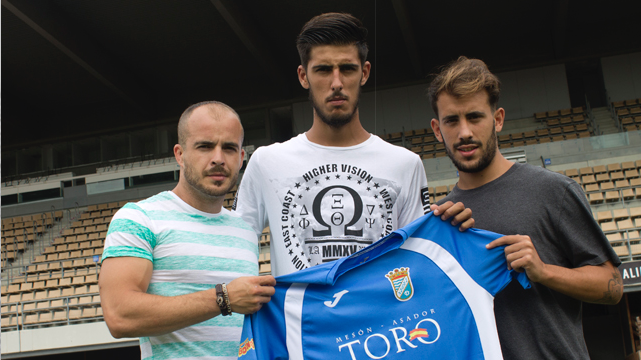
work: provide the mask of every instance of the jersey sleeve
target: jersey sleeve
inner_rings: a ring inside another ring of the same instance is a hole
[[[614,266],[618,266],[620,262],[600,227],[594,219],[591,212],[584,193],[579,184],[573,181],[567,185],[563,199],[554,217],[557,221],[555,228],[556,234],[559,244],[574,267],[579,267],[587,265],[599,265],[609,260],[613,262]]]
[[[514,279],[517,279],[523,288],[529,288],[530,284],[525,273],[520,273],[508,269],[503,246],[489,249],[484,246],[503,235],[480,229],[469,229],[462,233],[455,227],[435,216],[429,215],[408,226],[408,236],[419,237],[435,242],[454,257],[476,283],[480,285],[494,296]]]
[[[416,158],[409,182],[407,185],[407,191],[403,190],[405,192],[402,205],[399,209],[398,226],[401,228],[409,224],[430,211],[429,196],[428,186],[424,167],[419,157]]]
[[[260,159],[261,149],[257,149],[252,156],[248,163],[239,187],[235,200],[234,209],[238,215],[252,227],[257,234],[261,234],[264,228],[268,225],[267,216],[262,194],[262,189],[261,185],[265,178],[261,176],[260,165]]]
[[[153,261],[153,249],[156,244],[156,237],[152,229],[151,221],[143,209],[133,203],[128,203],[114,215],[108,229],[101,261],[111,257],[138,257]]]
[[[241,341],[239,347],[238,358],[246,360],[256,360],[260,358],[257,353],[255,345],[256,341],[260,341],[260,338],[255,339],[254,334],[253,324],[252,317],[256,317],[254,315],[245,315],[241,337]]]
[[[284,306],[284,300],[287,287],[280,285],[276,285],[276,292],[268,303],[264,304],[262,308],[257,312],[253,314],[245,316],[240,343],[238,358],[242,360],[258,360],[289,359],[286,342],[286,336]]]

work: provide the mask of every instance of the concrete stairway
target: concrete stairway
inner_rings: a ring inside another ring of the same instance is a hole
[[[592,111],[595,118],[595,122],[600,133],[595,134],[597,135],[604,135],[611,134],[619,132],[619,130],[616,123],[607,107],[601,107],[597,108],[593,108]]]
[[[52,227],[48,229],[31,245],[23,252],[19,254],[12,264],[6,268],[2,270],[2,275],[1,277],[3,285],[8,284],[8,281],[18,276],[20,276],[26,266],[30,264],[37,255],[41,255],[45,248],[50,245],[56,237],[60,237],[64,229],[70,228],[71,223],[79,218],[80,211],[73,210],[70,212],[64,210],[64,217],[58,222],[54,223]]]

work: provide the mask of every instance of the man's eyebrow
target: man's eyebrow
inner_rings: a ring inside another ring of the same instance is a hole
[[[456,115],[450,115],[443,117],[442,121],[451,120],[456,120],[460,117],[459,116],[455,114]]]
[[[332,68],[332,65],[326,64],[320,64],[318,65],[312,66],[313,71],[314,70],[318,70],[323,69]]]
[[[466,113],[466,117],[481,117],[485,116],[485,113],[481,111],[472,111],[468,113]]]
[[[196,141],[194,144],[195,147],[200,146],[215,146],[219,143],[218,142],[212,141],[203,140],[201,141]],[[220,145],[223,147],[229,147],[240,148],[240,146],[238,142],[228,141],[229,142],[224,142]]]
[[[230,141],[231,142],[223,142],[222,145],[224,147],[233,147],[237,149],[241,147],[240,146],[239,143]]]

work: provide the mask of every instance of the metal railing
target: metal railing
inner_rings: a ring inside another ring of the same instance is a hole
[[[2,305],[10,310],[2,312],[3,323],[2,328],[2,332],[36,328],[48,326],[64,326],[84,322],[103,321],[101,305],[98,292],[89,293],[76,295],[43,299],[15,302]],[[94,309],[95,311],[90,314],[83,314],[84,310]],[[81,303],[81,299],[91,297],[91,301]],[[41,314],[49,314],[50,316],[42,320],[40,318]],[[29,316],[34,314],[38,317],[34,322]],[[48,302],[48,306],[38,307],[41,303]],[[73,310],[81,310],[77,317],[77,312],[71,316]],[[64,311],[64,317],[58,317],[62,311]],[[95,300],[97,296],[98,301]]]
[[[602,133],[596,123],[596,120],[594,116],[593,112],[586,94],[584,94],[584,96],[586,104],[586,113],[588,116],[589,122],[591,126],[594,130],[594,134],[597,135],[602,135]]]
[[[606,88],[605,93],[606,91],[607,108],[610,113],[613,120],[614,121],[619,132],[623,132],[623,127],[621,122],[617,114],[610,96]]]

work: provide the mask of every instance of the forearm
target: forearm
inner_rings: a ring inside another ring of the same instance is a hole
[[[123,337],[157,336],[175,331],[201,322],[220,315],[220,310],[215,301],[216,297],[215,290],[211,289],[181,296],[166,297],[137,291],[125,291],[116,301],[108,302],[103,305],[106,322],[113,336],[118,338]]]
[[[597,266],[584,266],[579,268],[571,269],[553,265],[545,265],[544,277],[536,281],[554,290],[579,300],[586,302],[602,304],[614,304],[618,303],[622,295],[622,281],[618,269],[613,266],[608,262]]]

